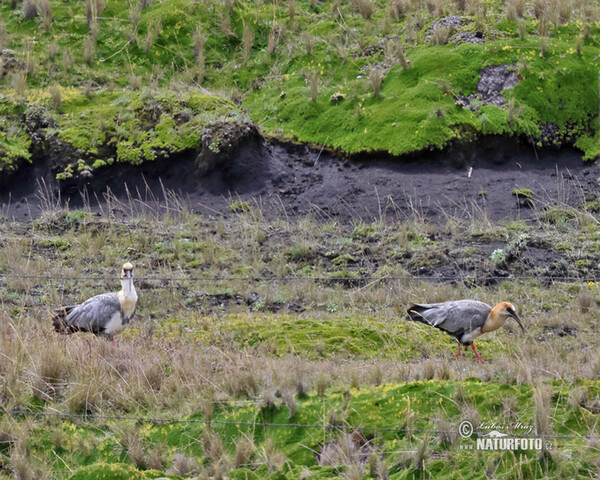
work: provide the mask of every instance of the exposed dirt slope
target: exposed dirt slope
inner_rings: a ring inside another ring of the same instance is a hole
[[[567,204],[577,206],[598,196],[600,175],[597,165],[582,162],[579,153],[569,150],[537,151],[502,138],[487,137],[475,145],[449,151],[428,153],[402,160],[375,155],[352,160],[340,160],[329,153],[311,150],[306,147],[256,141],[247,142],[237,154],[217,162],[211,171],[200,175],[193,156],[183,156],[145,164],[139,167],[127,165],[98,170],[94,176],[60,188],[53,178],[47,163],[42,159],[19,171],[0,192],[0,202],[4,216],[19,219],[40,215],[48,191],[58,194],[74,208],[81,206],[82,198],[79,190],[84,187],[93,205],[109,189],[121,199],[127,198],[127,189],[135,197],[146,199],[162,196],[165,189],[181,194],[192,210],[214,215],[231,214],[229,204],[236,200],[256,202],[267,216],[285,215],[292,217],[306,214],[312,210],[341,221],[356,219],[371,220],[385,215],[391,218],[401,218],[415,214],[424,215],[432,221],[442,221],[448,216],[466,217],[484,210],[492,220],[511,218],[531,218],[551,204]],[[512,191],[517,188],[530,188],[535,194],[533,207],[518,202]],[[40,189],[39,181],[43,179],[48,187]]]

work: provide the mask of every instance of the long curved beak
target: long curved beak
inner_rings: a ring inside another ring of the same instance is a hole
[[[525,333],[525,330],[517,314],[515,313],[509,315],[513,318],[514,318],[519,325],[522,331],[522,333]]]

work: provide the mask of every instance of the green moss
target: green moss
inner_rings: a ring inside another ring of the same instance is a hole
[[[229,208],[231,212],[238,213],[246,212],[250,211],[251,207],[251,203],[248,201],[244,201],[238,200],[229,204]]]
[[[511,193],[515,196],[520,200],[532,200],[534,196],[534,192],[530,189],[526,188],[522,188],[518,189],[513,189]]]
[[[112,480],[142,480],[153,477],[147,477],[141,472],[129,465],[116,463],[104,464],[100,463],[85,467],[79,470],[70,477],[70,480],[105,480],[110,478]]]
[[[600,141],[597,136],[581,135],[575,143],[575,146],[584,152],[583,159],[591,161],[597,159],[600,155]]]
[[[506,19],[506,7],[498,0],[489,1],[486,8],[493,13],[478,28],[486,33],[486,45],[450,43],[439,47],[411,41],[405,45],[406,69],[376,48],[399,31],[411,31],[417,11],[394,18],[383,0],[372,0],[373,19],[365,20],[348,1],[337,8],[347,30],[354,33],[341,42],[339,22],[327,3],[296,2],[293,22],[285,6],[234,1],[230,8],[211,8],[207,5],[179,0],[156,2],[139,11],[139,22],[133,35],[129,4],[108,0],[98,25],[94,59],[84,61],[84,42],[90,37],[84,3],[70,4],[51,0],[52,28],[44,30],[39,20],[24,20],[22,9],[0,3],[0,14],[7,28],[7,47],[13,50],[17,61],[29,63],[25,85],[16,92],[9,74],[0,79],[0,171],[9,172],[31,157],[30,133],[19,114],[29,105],[48,108],[56,126],[47,130],[83,153],[86,164],[100,167],[107,158],[136,164],[173,153],[200,148],[202,129],[213,121],[228,121],[246,116],[240,108],[220,97],[230,96],[270,133],[284,138],[310,142],[346,152],[385,151],[395,155],[442,148],[455,141],[471,141],[484,134],[535,137],[542,143],[575,144],[588,160],[599,156],[597,114],[598,26],[589,24],[580,51],[574,47],[583,27],[578,21],[549,27],[547,52],[540,57],[538,34],[518,39],[518,22]],[[519,84],[504,92],[507,106],[480,105],[474,112],[456,104],[456,97],[475,93],[482,67],[503,64],[517,65]],[[365,72],[373,65],[387,65],[379,96],[373,95]],[[252,30],[254,39],[246,59],[242,56],[244,27]],[[306,79],[316,74],[320,84],[316,101],[312,101]],[[554,123],[558,137],[541,139],[541,125]],[[60,105],[57,110],[48,89],[60,82]],[[519,19],[530,33],[537,32],[537,20]],[[199,52],[196,31],[210,33]],[[314,39],[311,53],[307,52],[307,35]],[[465,29],[474,32],[476,21]],[[205,95],[210,91],[224,93],[220,95]]]
[[[589,201],[582,204],[582,208],[587,211],[595,213],[600,212],[600,201],[595,200],[593,201]]]

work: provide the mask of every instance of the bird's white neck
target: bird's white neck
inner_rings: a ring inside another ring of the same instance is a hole
[[[132,316],[135,310],[136,304],[138,298],[133,282],[133,278],[122,278],[121,281],[122,287],[121,291],[116,294],[118,298],[125,316],[128,318]]]
[[[132,278],[122,278],[121,281],[122,287],[122,291],[125,297],[129,297],[134,296],[137,298],[135,287],[134,287]]]

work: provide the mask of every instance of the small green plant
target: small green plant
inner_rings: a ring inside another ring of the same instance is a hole
[[[570,220],[576,218],[576,214],[571,210],[565,208],[557,207],[553,207],[546,210],[541,216],[541,220],[547,223],[555,225],[563,226],[569,223]]]
[[[504,266],[513,259],[518,257],[523,249],[527,244],[530,238],[529,234],[522,233],[509,242],[504,248],[494,250],[491,255],[491,259],[497,266]]]
[[[251,202],[247,201],[236,200],[229,204],[229,210],[235,213],[238,213],[247,212],[251,210]]]
[[[523,206],[532,207],[533,205],[534,192],[530,189],[526,188],[520,188],[518,189],[513,189],[511,193],[515,196],[519,205]]]

